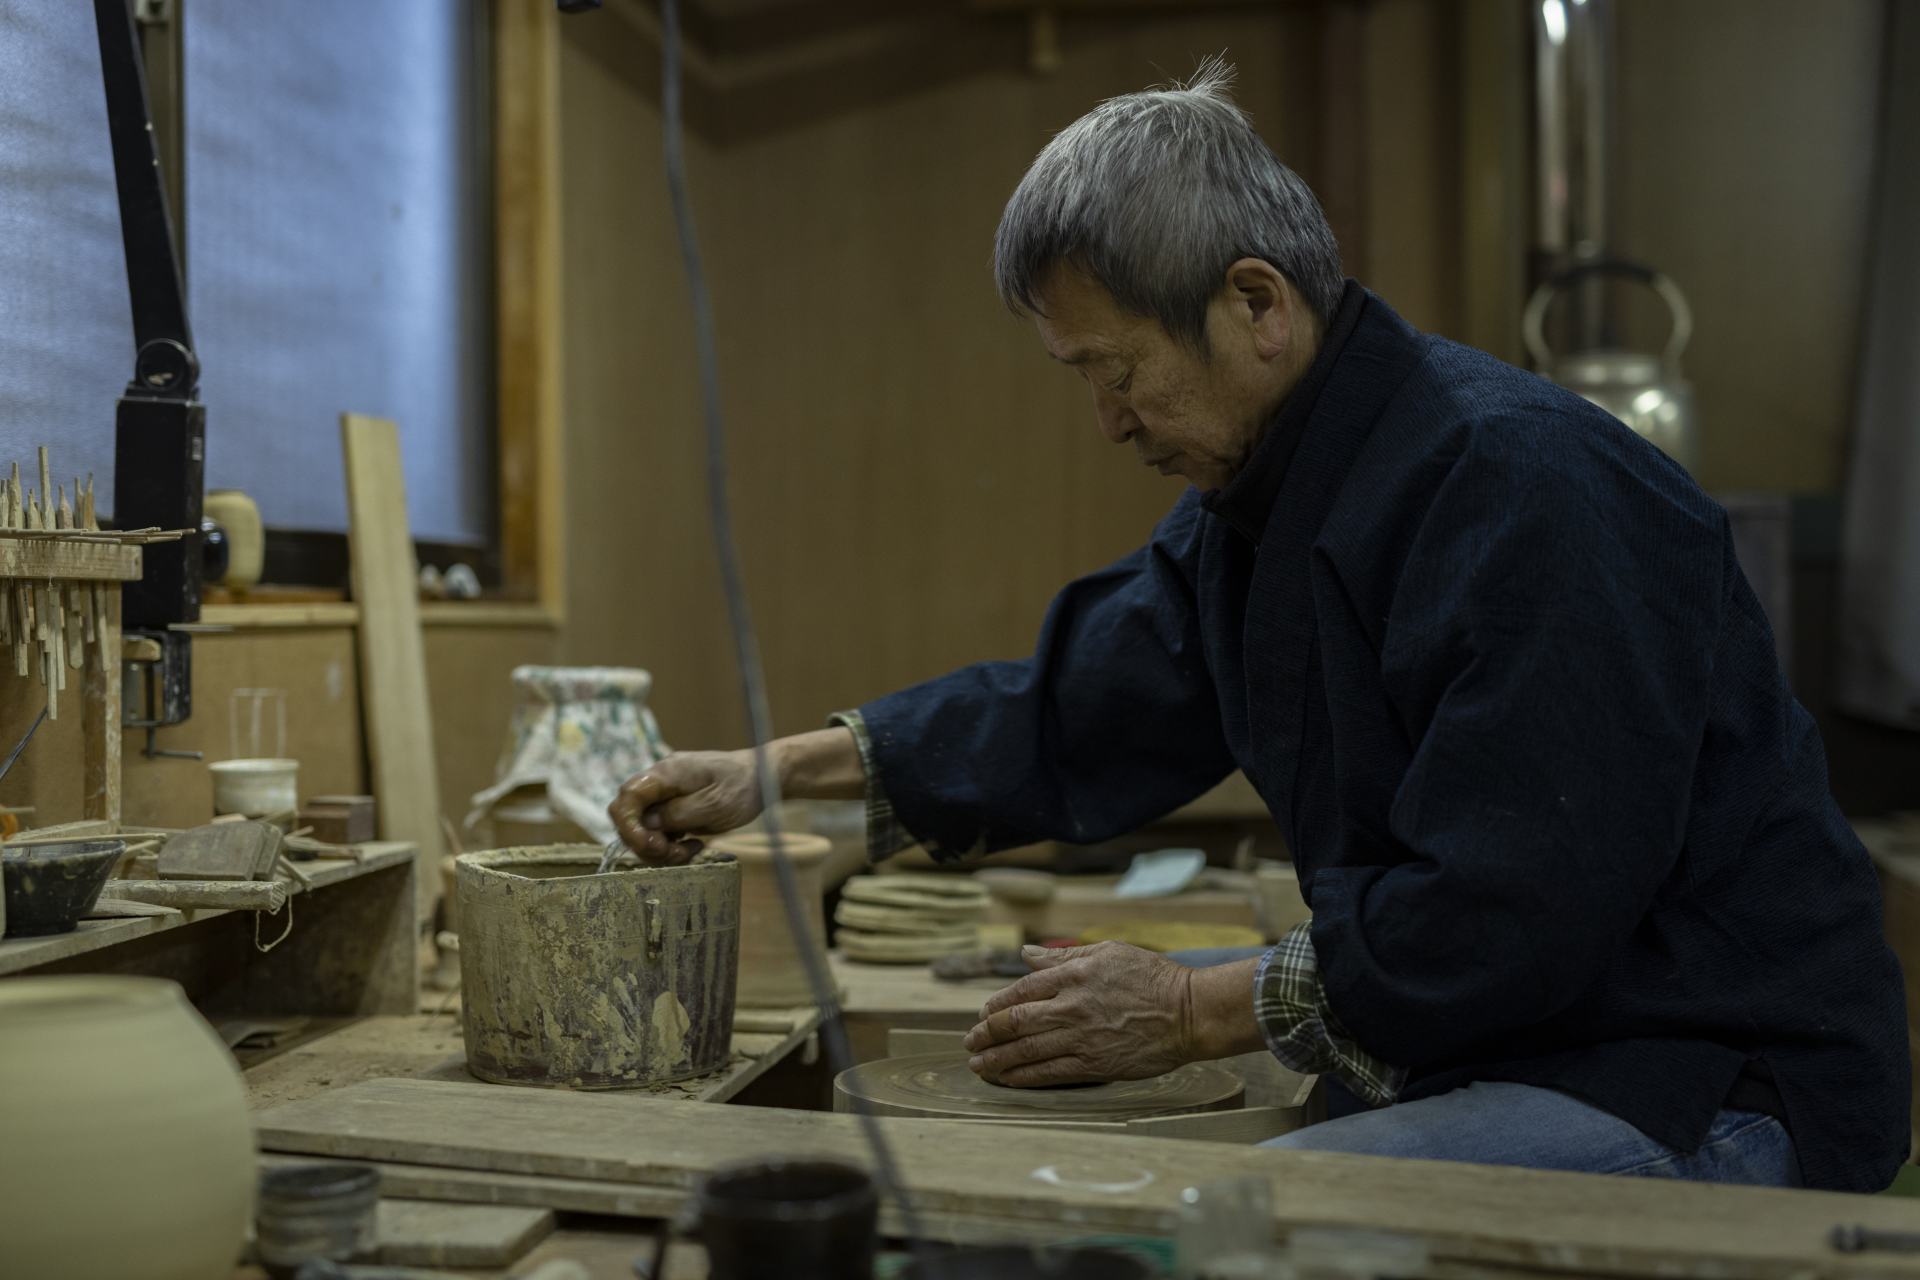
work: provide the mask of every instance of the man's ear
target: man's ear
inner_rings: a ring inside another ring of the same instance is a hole
[[[1256,352],[1262,359],[1274,359],[1289,350],[1291,335],[1290,287],[1283,274],[1271,264],[1259,258],[1242,258],[1231,264],[1226,273],[1226,284],[1238,317],[1250,326],[1250,337]]]

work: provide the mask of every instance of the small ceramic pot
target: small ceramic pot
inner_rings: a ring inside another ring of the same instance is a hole
[[[172,981],[122,976],[26,976],[0,981],[0,1196],[0,1272],[9,1276],[152,1280],[196,1280],[232,1274],[254,1206],[255,1156],[249,1110],[239,1071],[227,1049]]]
[[[815,1003],[780,893],[780,886],[767,835],[750,831],[724,836],[712,842],[713,851],[732,855],[741,865],[740,952],[737,1004],[742,1007],[793,1008]],[[833,848],[827,839],[814,835],[782,832],[780,845],[791,863],[807,915],[808,944],[825,954],[826,938],[821,865]]]
[[[296,759],[244,758],[212,762],[208,767],[213,777],[215,814],[241,814],[251,817],[264,817],[298,810],[297,781],[299,764]]]

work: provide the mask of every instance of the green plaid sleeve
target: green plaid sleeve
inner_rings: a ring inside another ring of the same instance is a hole
[[[846,727],[853,732],[865,777],[868,857],[870,863],[876,863],[919,842],[897,819],[885,792],[874,756],[871,738],[859,710],[850,710],[830,715],[829,723]]]
[[[1369,1105],[1384,1106],[1395,1101],[1406,1080],[1407,1072],[1375,1056],[1359,1045],[1335,1017],[1328,1004],[1310,934],[1310,921],[1296,925],[1266,954],[1255,973],[1255,1015],[1269,1049],[1284,1066],[1299,1073],[1333,1075]]]

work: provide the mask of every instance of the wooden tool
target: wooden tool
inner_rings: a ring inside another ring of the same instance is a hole
[[[841,1073],[834,1082],[835,1111],[850,1112],[858,1101],[877,1114],[928,1119],[1071,1120],[1120,1122],[1150,1117],[1232,1109],[1241,1106],[1244,1086],[1238,1077],[1212,1065],[1194,1064],[1149,1079],[1050,1089],[1023,1089],[989,1083],[970,1071],[966,1051],[946,1050],[861,1064]]]
[[[155,872],[163,880],[223,880],[242,881],[263,880],[271,875],[281,855],[283,839],[279,829],[269,823],[251,820],[208,824],[185,831],[168,839],[160,850]]]

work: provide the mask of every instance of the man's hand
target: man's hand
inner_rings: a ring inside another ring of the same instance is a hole
[[[658,865],[683,865],[698,851],[699,844],[683,837],[724,833],[749,824],[762,810],[751,752],[677,752],[624,783],[608,811],[623,841],[645,862]]]
[[[982,1010],[983,1019],[964,1039],[973,1071],[991,1082],[1019,1087],[1148,1078],[1197,1060],[1191,981],[1194,971],[1153,952],[1111,941],[1091,946],[1065,949],[1024,948],[1025,959],[1036,970],[991,997]]]

